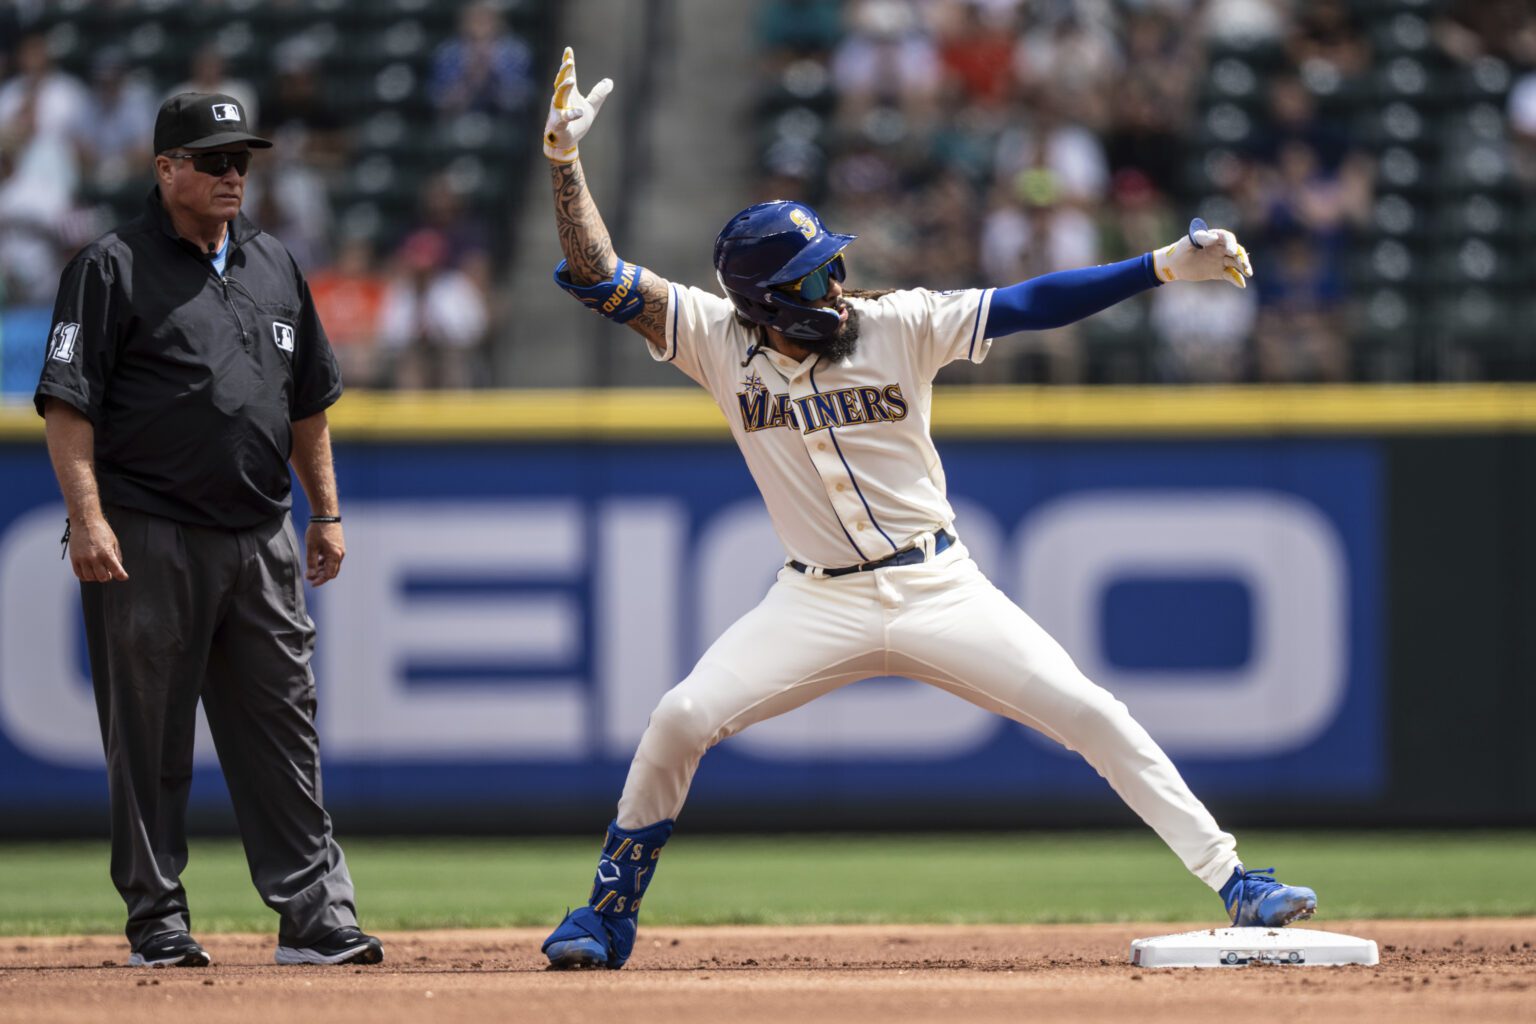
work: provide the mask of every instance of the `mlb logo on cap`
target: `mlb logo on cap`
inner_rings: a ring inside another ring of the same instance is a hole
[[[167,99],[158,111],[154,131],[154,151],[161,154],[180,147],[198,149],[245,143],[250,148],[269,148],[272,142],[250,132],[242,106],[235,97],[221,93],[182,93]]]

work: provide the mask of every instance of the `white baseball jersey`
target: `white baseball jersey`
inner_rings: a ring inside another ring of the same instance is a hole
[[[847,299],[861,317],[859,342],[853,355],[836,366],[811,355],[801,362],[765,347],[747,362],[748,350],[759,338],[758,328],[741,325],[729,300],[697,288],[673,284],[663,352],[651,347],[654,358],[672,363],[706,388],[721,408],[767,506],[777,534],[791,557],[809,565],[834,568],[880,559],[910,546],[918,536],[952,524],[944,473],[930,435],[932,380],[940,368],[958,358],[981,362],[992,342],[983,335],[993,289],[936,292],[920,289],[892,292],[876,300]]]
[[[691,672],[656,706],[633,760],[616,815],[620,829],[644,828],[679,815],[703,752],[726,737],[864,678],[894,674],[935,686],[1034,729],[1081,753],[1201,880],[1218,890],[1238,863],[1234,842],[1189,790],[1165,754],[1115,697],[1086,679],[1059,644],[988,581],[968,555],[963,539],[919,563],[830,577],[782,568],[765,598],[715,640]],[[952,522],[944,475],[929,433],[931,382],[939,368],[956,359],[982,360],[991,344],[984,335],[992,290],[894,292],[876,300],[849,300],[862,316],[857,352],[837,366],[810,356],[801,363],[768,349],[747,357],[758,332],[739,323],[728,300],[695,288],[673,285],[662,360],[672,362],[709,390],[724,411],[789,554],[806,565],[835,568],[883,558]]]

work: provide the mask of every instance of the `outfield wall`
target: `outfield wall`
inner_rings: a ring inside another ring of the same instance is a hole
[[[1535,695],[1536,389],[1473,387],[1428,389],[950,390],[935,398],[935,417],[961,536],[987,574],[1065,644],[1087,672],[1126,701],[1225,820],[1442,824],[1536,823]],[[564,830],[607,820],[649,708],[733,619],[758,601],[783,559],[749,477],[709,399],[684,391],[345,397],[333,415],[350,553],[342,577],[312,594],[328,805],[349,829]],[[691,827],[1006,826],[1121,823],[1129,819],[1103,782],[1075,756],[1027,730],[908,680],[869,681],[736,737],[706,757],[685,816]],[[73,579],[58,554],[63,513],[34,416],[14,409],[0,419],[0,835],[102,830],[105,786]],[[210,743],[201,742],[194,816],[215,826],[228,820]]]

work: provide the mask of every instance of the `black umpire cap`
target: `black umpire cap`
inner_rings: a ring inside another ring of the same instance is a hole
[[[271,141],[250,133],[245,113],[241,104],[230,95],[215,93],[182,93],[167,99],[159,109],[154,130],[154,151],[158,154],[177,148],[207,148],[242,142],[248,143],[251,148],[271,148]]]

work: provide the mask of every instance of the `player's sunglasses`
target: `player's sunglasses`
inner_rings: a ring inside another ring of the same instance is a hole
[[[814,302],[823,298],[830,292],[830,281],[834,280],[840,283],[846,279],[846,269],[842,253],[838,253],[830,260],[795,282],[774,287],[775,289],[803,302]]]
[[[190,160],[194,169],[201,173],[221,178],[230,167],[234,168],[239,176],[245,176],[249,167],[251,156],[249,151],[234,152],[188,153],[176,153],[164,154],[171,160]]]

